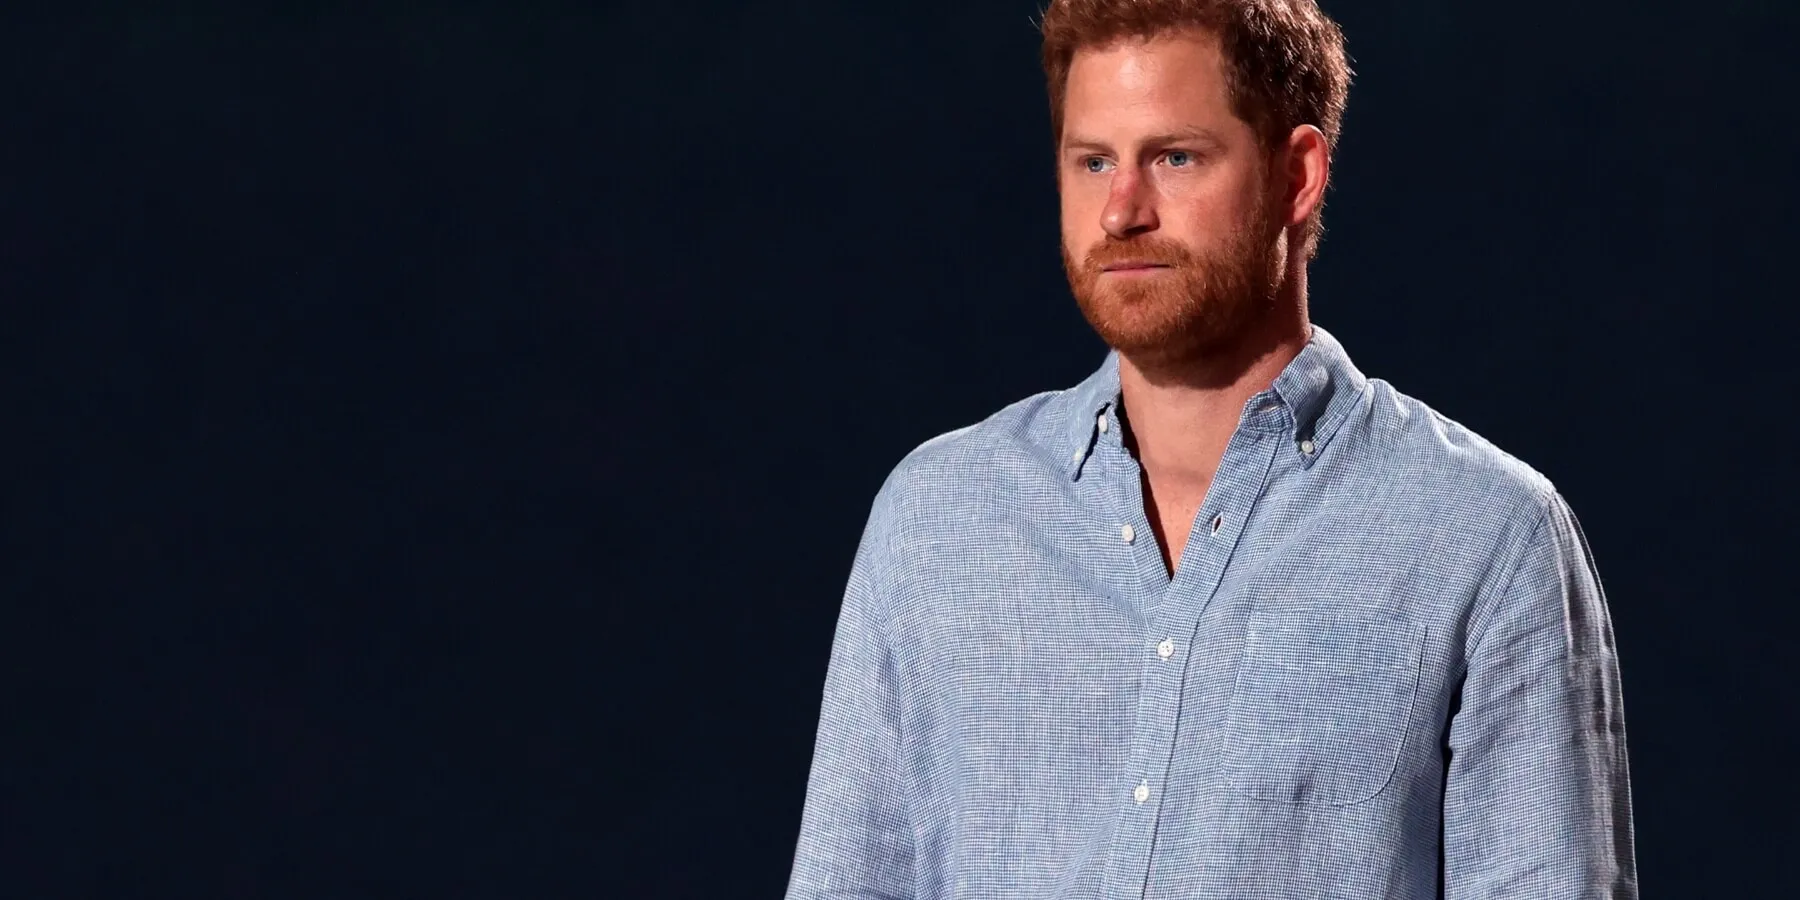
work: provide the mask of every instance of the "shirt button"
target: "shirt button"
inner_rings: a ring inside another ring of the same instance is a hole
[[[1146,802],[1149,796],[1149,789],[1146,783],[1141,783],[1135,789],[1133,793],[1134,800],[1139,804]]]
[[[1300,444],[1300,448],[1303,453],[1309,455],[1313,453],[1315,448],[1314,442],[1310,440],[1303,440]]]
[[[1135,538],[1135,529],[1129,524],[1123,524],[1120,529],[1120,535],[1123,541],[1129,544],[1133,542]]]
[[[1165,639],[1157,645],[1157,651],[1158,655],[1163,658],[1168,658],[1174,653],[1174,645],[1172,640]]]
[[[1082,451],[1078,450],[1072,454],[1071,460],[1074,461],[1079,462],[1083,456]]]
[[[1101,433],[1106,433],[1109,429],[1109,423],[1104,413],[1098,417],[1098,428]]]

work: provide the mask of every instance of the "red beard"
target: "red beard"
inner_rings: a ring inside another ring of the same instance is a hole
[[[1086,319],[1106,344],[1141,365],[1161,367],[1219,354],[1266,317],[1273,308],[1279,278],[1279,242],[1268,239],[1267,216],[1260,209],[1247,226],[1233,233],[1217,251],[1199,255],[1172,241],[1145,235],[1120,241],[1109,237],[1092,247],[1078,266],[1065,243],[1061,254],[1073,293]],[[1103,274],[1104,266],[1124,260],[1146,260],[1170,268],[1135,277]]]

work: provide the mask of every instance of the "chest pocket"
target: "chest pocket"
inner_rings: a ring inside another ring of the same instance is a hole
[[[1222,758],[1228,780],[1255,800],[1303,805],[1345,806],[1371,800],[1392,780],[1408,729],[1417,693],[1424,636],[1423,627],[1391,612],[1290,606],[1259,606],[1251,615],[1223,736]]]

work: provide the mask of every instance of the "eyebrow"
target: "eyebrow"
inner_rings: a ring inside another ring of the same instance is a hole
[[[1213,149],[1218,149],[1224,147],[1224,141],[1214,132],[1208,129],[1195,127],[1148,136],[1142,142],[1146,148],[1161,148],[1172,144],[1193,142],[1204,144]],[[1062,151],[1083,150],[1110,153],[1112,148],[1101,140],[1083,137],[1075,137],[1065,140]]]

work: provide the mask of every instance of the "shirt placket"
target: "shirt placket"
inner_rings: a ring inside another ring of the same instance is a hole
[[[1231,440],[1184,545],[1180,563],[1173,579],[1169,579],[1144,511],[1138,463],[1120,446],[1109,446],[1109,472],[1121,551],[1130,555],[1138,576],[1140,608],[1155,610],[1145,618],[1149,631],[1143,638],[1141,677],[1129,765],[1119,786],[1121,804],[1127,807],[1119,818],[1106,866],[1107,897],[1138,898],[1144,896],[1157,826],[1163,811],[1164,786],[1171,764],[1189,653],[1201,613],[1216,591],[1270,471],[1280,441],[1278,435],[1258,428],[1240,428]]]

